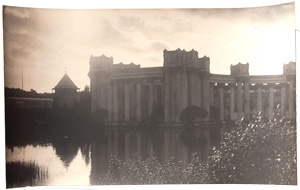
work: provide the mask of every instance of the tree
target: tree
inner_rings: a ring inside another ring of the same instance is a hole
[[[101,108],[97,110],[93,113],[92,114],[92,123],[95,125],[101,126],[103,125],[105,120],[107,119],[108,115],[108,110]]]
[[[295,123],[281,116],[279,108],[275,114],[275,118],[269,121],[263,120],[262,116],[260,113],[252,117],[248,122],[240,121],[234,129],[230,133],[225,133],[223,142],[221,144],[219,149],[214,148],[212,151],[208,161],[209,166],[208,170],[210,183],[222,183],[245,184],[296,184],[297,179],[296,174],[296,127]]]
[[[84,91],[86,92],[90,90],[89,86],[87,85],[85,85]]]
[[[207,117],[208,113],[204,108],[201,108],[197,106],[193,105],[188,107],[183,110],[180,116],[180,119],[181,123],[187,127],[194,127],[196,123],[197,123],[203,119]]]

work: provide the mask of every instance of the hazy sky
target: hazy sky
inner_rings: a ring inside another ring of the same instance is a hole
[[[220,74],[230,74],[230,65],[239,63],[250,63],[250,74],[254,75],[269,74],[282,74],[283,64],[295,60],[295,18],[294,3],[256,8],[230,9],[182,9],[106,10],[69,10],[4,7],[4,59],[5,87],[21,88],[21,69],[23,65],[24,79],[24,90],[34,89],[39,92],[49,92],[59,81],[66,71],[75,84],[82,90],[89,81],[88,73],[89,69],[89,59],[91,55],[98,56],[103,54],[114,57],[114,63],[120,62],[141,64],[142,67],[163,66],[163,49],[172,50],[179,48],[189,51],[193,49],[197,50],[200,58],[205,55],[210,57],[210,65],[211,73]]]

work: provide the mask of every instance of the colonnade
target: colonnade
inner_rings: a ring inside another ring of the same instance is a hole
[[[219,119],[222,121],[225,120],[224,112],[225,110],[224,106],[225,102],[224,98],[229,96],[229,118],[226,119],[234,120],[238,120],[242,118],[249,119],[251,114],[254,110],[258,112],[262,111],[263,113],[264,109],[263,104],[268,103],[268,113],[265,113],[269,119],[273,119],[275,109],[274,104],[278,102],[281,106],[281,112],[289,118],[295,118],[295,89],[294,80],[290,80],[285,83],[250,83],[249,81],[243,82],[239,81],[236,83],[210,83],[210,93],[211,97],[210,104],[215,106],[215,98],[218,96]],[[252,110],[250,110],[250,104],[255,102],[255,106],[251,104]],[[275,92],[277,96],[278,101],[275,101]],[[288,104],[288,108],[286,107]]]
[[[101,76],[97,75],[97,84],[96,82],[97,87],[92,86],[92,92],[94,89],[97,93],[92,93],[92,101],[97,102],[96,106],[92,107],[92,113],[100,108],[108,110],[108,122],[118,122],[141,121],[150,116],[154,105],[162,104],[162,85],[160,80],[151,79],[147,80],[137,79],[110,79],[106,76]]]
[[[179,67],[177,68],[166,68],[164,74],[165,78],[164,79],[164,99],[165,97],[164,106],[164,117],[166,123],[175,122],[180,122],[179,120],[181,112],[187,107],[193,105],[204,108],[209,112],[210,108],[209,99],[210,99],[209,94],[209,79],[207,74],[199,71],[194,68],[189,68]]]

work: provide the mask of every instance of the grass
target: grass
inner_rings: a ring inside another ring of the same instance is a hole
[[[33,161],[29,162],[19,161],[15,162],[10,162],[6,164],[6,187],[9,188],[19,187],[28,186],[35,186],[37,180],[41,181],[47,179],[48,177],[48,168],[43,167],[45,166],[40,166]]]

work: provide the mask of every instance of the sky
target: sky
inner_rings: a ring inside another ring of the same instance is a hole
[[[24,91],[33,89],[40,93],[51,91],[66,72],[77,86],[82,90],[90,83],[88,75],[89,67],[89,59],[91,55],[98,56],[103,54],[113,57],[115,63],[132,63],[139,64],[143,67],[163,66],[163,50],[184,49],[188,51],[192,49],[198,51],[199,57],[210,56],[210,72],[216,74],[230,74],[230,64],[249,63],[249,71],[251,75],[263,75],[282,74],[283,65],[295,60],[295,10],[294,3],[288,3],[279,5],[250,8],[204,9],[197,8],[189,9],[86,9],[79,10],[65,9],[53,9],[10,7],[3,8],[4,62],[4,77],[5,87],[22,88],[22,66],[23,70]]]

